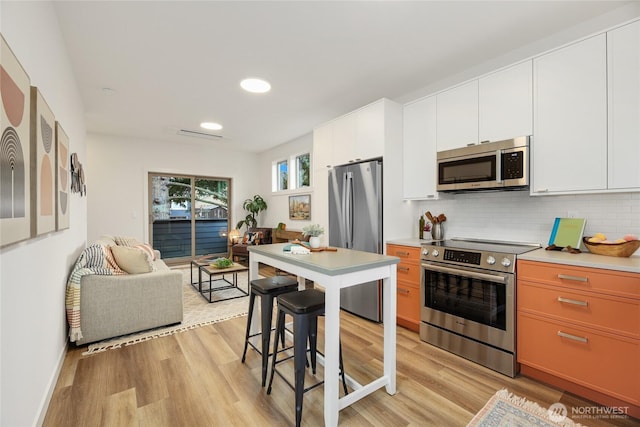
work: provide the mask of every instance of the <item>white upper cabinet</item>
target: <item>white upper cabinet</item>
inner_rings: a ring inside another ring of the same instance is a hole
[[[436,184],[436,97],[432,96],[404,106],[403,115],[403,199],[437,199]]]
[[[314,167],[324,166],[328,167],[382,157],[385,149],[385,133],[386,119],[385,104],[390,101],[382,99],[353,112],[340,117],[319,127],[314,130],[314,155],[320,155],[314,162]]]
[[[531,135],[533,131],[533,90],[532,61],[530,60],[485,76],[479,79],[479,141],[498,141],[523,136]]]
[[[441,151],[463,147],[472,144],[478,143],[478,80],[472,81],[437,94],[437,151]]]
[[[608,185],[610,189],[621,189],[640,188],[640,20],[623,27],[610,31],[607,35],[609,109],[608,114],[609,121],[608,134]]]
[[[313,134],[313,152],[312,161],[313,169],[320,168],[326,168],[330,167],[333,160],[333,125],[330,123],[314,129]]]
[[[602,190],[607,188],[607,83],[606,36],[601,34],[534,59],[534,136],[531,149],[532,155],[531,194],[540,194]]]
[[[385,145],[385,129],[386,125],[385,106],[385,101],[381,100],[365,107],[355,112],[356,130],[355,151],[348,161],[352,160],[357,161],[369,159],[383,156]]]
[[[333,159],[332,166],[339,164],[345,163],[358,157],[356,141],[357,129],[356,116],[352,113],[341,117],[333,121]]]

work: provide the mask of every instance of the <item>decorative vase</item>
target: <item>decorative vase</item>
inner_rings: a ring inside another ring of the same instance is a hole
[[[311,236],[309,239],[309,244],[311,248],[319,248],[320,246],[320,237],[318,236]]]

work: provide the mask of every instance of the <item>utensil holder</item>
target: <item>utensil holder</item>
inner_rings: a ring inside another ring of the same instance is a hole
[[[443,223],[437,222],[439,223],[436,223],[432,224],[431,233],[433,241],[434,240],[443,240],[444,238],[444,230]]]

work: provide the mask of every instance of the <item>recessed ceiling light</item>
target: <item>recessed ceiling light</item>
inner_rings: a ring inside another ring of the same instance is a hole
[[[217,123],[209,122],[204,122],[199,125],[202,127],[202,128],[210,130],[220,130],[224,127],[223,126]]]
[[[242,80],[240,84],[243,89],[249,92],[256,93],[263,93],[267,92],[271,89],[271,85],[266,81],[261,79],[253,78],[248,78],[243,80]]]

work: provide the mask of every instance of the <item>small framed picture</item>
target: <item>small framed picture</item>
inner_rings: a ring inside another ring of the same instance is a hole
[[[310,194],[305,195],[301,195],[289,196],[289,218],[292,220],[311,220],[311,213]]]

